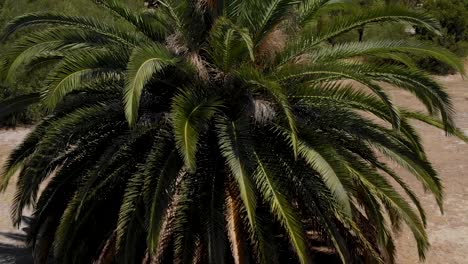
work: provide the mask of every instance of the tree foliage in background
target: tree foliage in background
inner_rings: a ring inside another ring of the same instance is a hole
[[[424,9],[428,11],[435,17],[441,21],[442,28],[441,35],[434,34],[422,28],[418,29],[418,39],[447,48],[461,57],[465,57],[468,51],[467,34],[466,29],[468,13],[468,7],[465,0],[440,0],[436,1],[410,0],[357,0],[353,1],[343,1],[348,4],[352,2],[364,8],[380,5],[402,4],[413,9]],[[100,9],[94,9],[88,0],[59,1],[53,0],[1,0],[0,5],[0,26],[4,25],[7,21],[18,15],[28,12],[45,11],[54,12],[58,11],[71,15],[77,15],[85,13],[97,17],[102,21],[117,22],[115,15],[111,15]],[[408,26],[403,24],[383,24],[366,26],[331,39],[331,43],[354,41],[358,39],[376,40],[382,38],[386,38],[410,40],[416,38],[407,32]],[[30,78],[18,78],[16,83],[12,84],[0,83],[2,87],[0,94],[0,99],[5,99],[15,95],[25,94],[41,86],[39,74],[35,74]],[[7,118],[2,119],[0,126],[35,123],[46,113],[37,107],[33,107],[24,112],[12,114]],[[432,73],[441,74],[454,73],[453,69],[448,65],[432,58],[428,57],[413,62]],[[155,0],[141,1],[135,1],[121,0],[133,10],[141,10],[146,7],[152,9],[159,6],[159,1]],[[323,18],[321,23],[325,25],[328,18]],[[4,49],[1,43],[0,49]],[[386,60],[380,60],[387,64]]]
[[[337,43],[353,40],[361,40],[365,38],[369,40],[385,37],[408,40],[417,39],[435,45],[443,47],[455,53],[461,58],[465,58],[468,53],[468,2],[465,0],[426,0],[404,1],[356,0],[352,2],[364,8],[381,5],[391,5],[397,3],[404,5],[411,9],[418,10],[424,10],[434,16],[440,23],[442,28],[439,34],[434,33],[425,29],[402,24],[382,25],[366,26],[350,32],[334,40]],[[431,57],[425,57],[412,62],[422,68],[434,74],[451,74],[455,73],[452,67]],[[384,63],[388,63],[390,61],[380,60]]]
[[[69,15],[87,14],[97,17],[102,21],[117,22],[116,16],[108,13],[101,9],[96,9],[91,1],[87,0],[58,1],[56,0],[0,0],[0,28],[3,28],[8,21],[21,14],[32,12],[62,12]],[[6,83],[4,80],[0,80],[0,100],[13,98],[13,97],[26,94],[32,92],[42,86],[42,80],[45,73],[50,69],[43,69],[28,73],[15,79],[15,82]],[[23,124],[32,124],[38,122],[46,113],[39,107],[32,107],[20,112],[10,114],[7,116],[1,116],[0,121],[0,127],[6,126],[8,127]],[[130,8],[137,9],[144,9],[143,1],[124,0],[122,2],[127,4]],[[0,62],[2,57],[4,57],[6,50],[10,49],[10,43],[0,43]]]
[[[346,263],[394,263],[395,249],[392,231],[406,225],[413,233],[421,260],[429,247],[424,210],[415,194],[381,157],[406,169],[433,195],[442,210],[443,188],[437,173],[427,159],[418,134],[409,121],[417,119],[466,139],[454,126],[452,103],[445,89],[424,72],[401,63],[381,65],[362,58],[382,58],[403,63],[409,56],[434,57],[462,72],[463,66],[456,56],[446,50],[415,42],[387,39],[347,42],[331,45],[329,40],[361,27],[377,23],[408,23],[435,32],[441,30],[437,21],[425,13],[390,6],[368,8],[329,20],[326,27],[319,26],[321,19],[339,11],[347,11],[347,5],[335,0],[254,0],[226,1],[160,0],[156,7],[144,12],[133,11],[117,1],[97,1],[98,6],[120,18],[116,21],[102,21],[100,17],[45,13],[35,13],[19,16],[7,24],[2,37],[9,45],[2,70],[7,83],[26,76],[31,65],[48,67],[40,93],[3,102],[2,107],[18,107],[39,99],[49,114],[10,156],[1,179],[1,187],[5,189],[15,171],[19,173],[12,211],[13,222],[19,225],[24,207],[34,206],[34,219],[29,236],[37,263],[46,263],[50,256],[57,263],[280,263],[312,263],[326,252]],[[384,87],[384,82],[409,91],[427,107],[427,114],[397,107]],[[391,181],[400,186],[397,192]]]
[[[462,58],[468,55],[468,1],[464,0],[427,0],[422,3],[422,8],[439,20],[442,28],[441,34],[435,34],[423,29],[419,29],[419,38],[421,39],[448,49],[455,53]],[[424,68],[432,72],[440,74],[454,73],[453,69],[448,65],[432,59],[430,58],[425,58],[418,62]]]

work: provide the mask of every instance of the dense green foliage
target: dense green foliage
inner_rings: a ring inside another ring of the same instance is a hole
[[[409,1],[391,1],[369,0],[355,0],[352,2],[364,8],[386,5],[397,2],[405,5],[409,8],[416,10],[423,10],[429,13],[439,21],[442,29],[439,33],[431,32],[425,29],[402,24],[378,25],[363,27],[342,36],[334,40],[335,43],[358,40],[364,38],[368,40],[386,38],[409,40],[415,39],[446,48],[456,54],[461,58],[465,58],[468,54],[468,1],[464,0],[431,0]],[[417,59],[411,58],[413,63],[433,74],[451,74],[456,73],[451,66],[429,57]],[[384,59],[382,63],[388,63]]]
[[[422,28],[418,30],[418,34],[414,36],[406,32],[407,25],[402,24],[372,25],[349,32],[331,40],[334,43],[359,40],[360,34],[368,40],[377,40],[383,38],[401,39],[410,40],[416,38],[448,49],[464,59],[468,52],[467,32],[468,11],[467,0],[399,0],[395,1],[385,0],[353,0],[354,4],[364,8],[381,5],[402,4],[413,9],[423,9],[429,12],[440,21],[442,26],[441,35],[434,34]],[[115,16],[109,14],[100,9],[95,9],[89,0],[74,0],[68,1],[46,0],[0,0],[0,29],[8,21],[16,16],[29,12],[45,11],[50,12],[61,12],[71,15],[87,14],[96,17],[103,21],[116,22]],[[32,78],[18,78],[16,82],[7,84],[0,79],[0,100],[14,96],[28,93],[42,86],[40,74],[34,73]],[[33,107],[24,112],[16,113],[0,120],[0,127],[5,125],[9,126],[24,123],[28,124],[38,121],[45,113],[38,107]],[[453,68],[446,64],[432,58],[428,57],[418,59],[413,62],[431,73],[440,74],[454,73]],[[126,3],[132,10],[141,10],[147,7],[157,6],[157,1],[123,0],[121,2]],[[0,55],[5,47],[0,43]]]
[[[446,48],[452,51],[461,57],[468,55],[468,0],[429,0],[424,2],[423,8],[432,14],[436,18],[439,20],[442,28],[440,35],[421,29],[418,35],[419,38]],[[441,74],[454,73],[451,67],[430,58],[425,58],[419,62],[420,65],[429,71]]]
[[[406,169],[432,194],[442,210],[443,191],[440,179],[426,156],[418,134],[409,121],[416,119],[464,138],[454,125],[452,103],[446,91],[425,72],[404,65],[408,57],[433,57],[462,72],[464,67],[455,55],[445,50],[416,42],[385,40],[364,40],[331,45],[331,40],[349,32],[377,23],[408,23],[437,33],[441,28],[435,19],[422,12],[387,6],[355,10],[349,14],[348,4],[333,0],[256,0],[220,1],[164,0],[152,10],[132,11],[118,1],[99,1],[98,6],[120,19],[104,21],[99,17],[63,14],[37,13],[22,15],[8,23],[2,37],[9,44],[2,69],[7,82],[24,77],[30,65],[47,69],[40,94],[8,101],[0,106],[15,108],[39,99],[49,114],[10,156],[3,173],[1,187],[5,188],[13,174],[20,171],[12,213],[14,223],[19,225],[24,207],[34,207],[34,219],[29,236],[37,263],[45,263],[50,256],[58,263],[293,263],[310,263],[327,250],[346,263],[394,263],[395,249],[392,231],[404,224],[413,232],[422,260],[429,246],[424,210],[414,193],[385,161],[392,161]],[[427,109],[427,114],[397,107],[385,90],[385,83],[410,91]],[[371,58],[382,58],[394,62],[387,65],[372,62]]]
[[[116,17],[103,10],[95,8],[95,5],[89,0],[74,0],[68,1],[46,0],[0,0],[0,28],[3,28],[8,21],[19,15],[32,12],[62,12],[71,15],[87,14],[96,17],[103,21],[116,22]],[[41,81],[47,70],[41,70],[33,72],[17,77],[13,83],[6,83],[4,78],[0,78],[0,100],[32,92],[36,90],[43,85]],[[5,126],[12,126],[20,124],[29,124],[37,122],[46,113],[38,107],[32,107],[21,112],[12,114],[6,117],[0,118],[0,127]],[[143,1],[123,0],[130,7],[136,9],[144,9]],[[0,43],[0,57],[4,57],[6,52],[10,47],[10,43]]]

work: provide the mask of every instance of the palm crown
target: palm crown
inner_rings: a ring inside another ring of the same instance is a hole
[[[415,194],[384,160],[392,160],[408,170],[432,193],[442,209],[442,186],[437,174],[426,157],[418,135],[408,120],[417,119],[464,138],[453,124],[450,99],[442,87],[423,72],[411,66],[411,58],[429,55],[463,71],[461,64],[450,52],[418,43],[389,40],[355,42],[331,45],[326,41],[370,23],[405,22],[437,32],[438,23],[425,14],[396,7],[380,7],[348,13],[347,3],[325,0],[243,0],[221,1],[159,0],[155,8],[141,13],[130,10],[116,1],[104,0],[96,3],[121,18],[116,24],[104,24],[96,19],[52,14],[26,14],[8,23],[3,35],[4,40],[16,35],[13,47],[7,52],[3,70],[7,81],[14,81],[17,72],[26,72],[34,66],[48,67],[50,71],[40,94],[7,102],[11,105],[32,101],[39,96],[50,113],[11,155],[5,167],[2,186],[6,187],[14,171],[20,171],[12,213],[14,223],[19,224],[24,206],[34,205],[34,219],[30,236],[37,261],[44,262],[52,251],[57,263],[141,263],[248,263],[312,263],[321,248],[331,249],[344,262],[393,262],[395,250],[391,229],[406,223],[414,235],[421,259],[428,247],[424,211]],[[381,84],[390,84],[409,91],[425,105],[430,115],[396,107]],[[412,207],[388,179],[396,182],[416,207]],[[371,57],[395,62],[384,65]],[[328,16],[327,25],[321,25],[321,19]],[[355,89],[357,83],[369,89]],[[43,181],[47,186],[39,193]]]

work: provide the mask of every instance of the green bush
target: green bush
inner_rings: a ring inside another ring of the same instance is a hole
[[[418,29],[418,38],[422,40],[426,40],[441,46],[455,53],[461,57],[468,55],[468,0],[430,0],[423,3],[423,8],[440,21],[442,29],[441,35],[434,34],[422,29]],[[454,73],[451,68],[444,64],[429,58],[425,58],[418,61],[418,64],[425,69],[437,74],[445,74]]]

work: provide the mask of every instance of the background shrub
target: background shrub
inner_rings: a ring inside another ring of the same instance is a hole
[[[448,49],[461,57],[468,55],[468,0],[427,0],[422,4],[422,8],[430,13],[441,22],[442,30],[441,35],[436,35],[421,29],[417,29],[418,37],[419,39],[428,41]],[[448,74],[453,72],[447,65],[428,58],[424,58],[417,63],[423,68],[431,72],[439,74]]]

